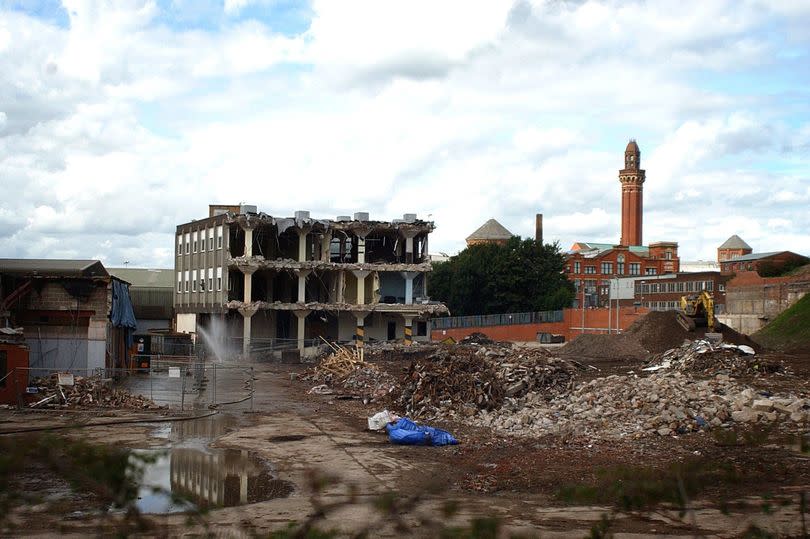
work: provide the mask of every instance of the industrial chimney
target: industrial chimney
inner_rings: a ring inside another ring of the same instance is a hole
[[[536,221],[535,240],[538,244],[543,245],[543,215],[538,213],[536,216]]]

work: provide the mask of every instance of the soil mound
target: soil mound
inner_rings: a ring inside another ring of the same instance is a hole
[[[647,358],[649,354],[633,335],[622,334],[616,335],[592,334],[582,334],[560,349],[559,354],[565,357],[578,357],[608,359],[623,359],[642,360]]]
[[[636,321],[625,331],[625,335],[632,336],[645,349],[653,353],[660,353],[681,346],[685,340],[695,338],[677,322],[677,311],[652,311]]]

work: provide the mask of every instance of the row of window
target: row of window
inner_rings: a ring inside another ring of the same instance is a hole
[[[600,266],[600,273],[604,275],[625,275],[625,262],[620,262],[617,263],[616,273],[613,272],[613,262],[602,262]],[[627,264],[629,271],[627,274],[632,275],[641,275],[641,263],[630,263]],[[597,274],[596,267],[595,265],[586,265],[584,268],[584,274]],[[654,267],[646,267],[644,271],[644,275],[656,275],[658,270]],[[574,265],[574,273],[577,274],[581,273],[581,262],[575,260]]]
[[[207,273],[207,281],[204,270],[197,270],[187,270],[183,272],[177,271],[177,292],[180,293],[213,291],[215,282],[214,272],[214,268],[208,268]],[[216,291],[222,291],[222,268],[216,268]]]
[[[196,231],[189,233],[181,234],[177,236],[177,253],[178,255],[202,252],[206,251],[206,246],[208,251],[212,251],[223,247],[223,225],[208,228],[205,230]]]
[[[672,310],[676,310],[680,308],[679,302],[675,301],[652,301],[648,302],[643,302],[642,306],[651,310],[660,311]],[[715,304],[715,314],[724,314],[724,304]]]
[[[670,293],[699,292],[704,290],[709,291],[713,291],[713,281],[708,280],[706,281],[689,281],[671,282],[649,283],[635,283],[635,294],[641,294]],[[724,285],[720,283],[719,288],[720,293],[724,291]]]

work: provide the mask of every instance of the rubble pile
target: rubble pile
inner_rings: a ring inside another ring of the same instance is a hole
[[[571,363],[561,359],[553,358],[544,348],[519,351],[500,351],[488,350],[484,356],[495,365],[498,378],[503,385],[505,397],[518,399],[532,393],[540,393],[544,398],[549,400],[554,397],[568,393],[573,387],[574,368]]]
[[[480,332],[474,332],[469,335],[463,338],[459,342],[459,344],[467,344],[488,345],[492,345],[497,343],[486,335]]]
[[[581,334],[559,349],[559,355],[566,357],[574,357],[595,358],[615,360],[621,359],[640,360],[646,359],[649,355],[642,345],[631,335],[624,334]]]
[[[360,395],[367,398],[371,401],[379,401],[383,400],[390,395],[397,394],[399,389],[399,384],[395,377],[385,372],[379,370],[376,366],[370,364],[366,366],[352,371],[343,377],[336,380],[335,385],[341,387],[348,392]]]
[[[667,350],[681,346],[685,340],[695,337],[689,334],[677,321],[677,311],[652,311],[632,323],[623,334],[630,336],[640,344],[642,348],[653,353],[661,353]]]
[[[472,415],[479,409],[495,409],[503,402],[504,388],[491,362],[487,361],[479,351],[470,346],[456,346],[438,350],[427,359],[413,362],[404,376],[400,403],[407,416],[424,418],[436,416],[441,410],[465,410],[465,415]]]
[[[734,375],[751,375],[783,373],[787,370],[783,365],[774,361],[765,360],[755,355],[754,350],[746,345],[740,345],[726,344],[714,345],[704,340],[697,340],[692,342],[686,342],[681,347],[672,349],[652,357],[649,361],[652,365],[641,370],[652,372],[667,369],[673,369],[712,376],[719,373]]]
[[[644,378],[614,375],[593,380],[578,387],[568,395],[548,402],[536,398],[512,402],[508,400],[501,410],[481,412],[475,420],[479,424],[506,433],[529,436],[547,434],[569,434],[613,438],[680,434],[740,422],[787,420],[797,423],[810,419],[810,401],[792,397],[770,399],[757,396],[754,390],[739,385],[728,375],[721,374],[707,380],[696,380],[687,374],[679,371],[661,371]]]
[[[37,388],[36,399],[29,406],[39,408],[67,408],[100,407],[155,410],[164,408],[147,398],[139,395],[134,395],[123,389],[114,387],[110,380],[106,380],[96,377],[83,377],[77,376],[73,378],[73,385],[59,385],[57,374],[48,377],[33,379],[30,385]]]

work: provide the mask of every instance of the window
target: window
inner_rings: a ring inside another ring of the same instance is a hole
[[[622,275],[624,274],[625,270],[625,265],[623,261],[619,261],[617,264],[617,274]]]
[[[575,274],[579,274],[581,271],[581,264],[579,261],[575,261],[577,262],[574,262],[574,272]]]
[[[641,273],[641,267],[640,263],[629,263],[629,267],[630,275],[640,275]]]
[[[189,292],[190,271],[186,270],[184,276],[184,281],[185,285],[184,288],[186,293]]]
[[[649,294],[650,292],[650,285],[648,284],[643,284],[642,287],[642,294]]]
[[[213,268],[208,268],[208,289],[209,291],[213,291]]]
[[[711,291],[713,291],[713,281],[706,281],[706,290]]]
[[[685,290],[685,283],[683,282],[678,282],[677,285],[677,292],[684,292]]]
[[[197,270],[193,270],[192,273],[192,291],[195,292],[197,291]]]
[[[198,242],[198,233],[199,232],[195,231],[192,236],[192,250],[195,254],[197,252]]]
[[[665,255],[666,260],[672,260],[672,252],[668,250]]]
[[[417,321],[416,336],[427,336],[427,322],[423,321]]]
[[[686,291],[689,292],[693,292],[694,290],[694,282],[690,281],[686,283]]]
[[[205,289],[205,284],[206,282],[204,277],[201,277],[200,280],[200,292],[205,292],[206,288]]]
[[[3,350],[0,350],[0,387],[6,387],[6,378],[8,374],[8,366],[7,351]]]
[[[671,282],[667,284],[667,292],[672,293],[676,292],[675,287],[675,283],[671,283]]]
[[[190,236],[189,232],[184,234],[185,246],[185,253],[188,254],[190,253]]]
[[[596,267],[594,266],[592,266],[588,265],[590,266],[585,266],[585,273],[588,274],[596,274]]]
[[[183,252],[183,246],[182,235],[178,235],[177,238],[177,254],[182,256]]]
[[[177,271],[177,291],[178,293],[182,293],[182,272]]]
[[[645,275],[656,275],[656,268],[652,268],[648,267],[649,268],[645,268]]]
[[[217,249],[221,249],[223,245],[223,227],[224,226],[220,225],[216,227],[217,239]]]
[[[209,251],[214,249],[214,230],[213,228],[209,228],[207,233],[208,237],[208,249]]]
[[[613,272],[613,266],[612,262],[602,262],[601,265],[601,273],[604,274],[612,274]]]
[[[217,278],[217,291],[221,291],[222,289],[222,269],[220,266],[217,270],[216,274]]]
[[[725,287],[724,284],[719,284],[718,286],[718,290],[719,292],[723,292],[725,291]]]

